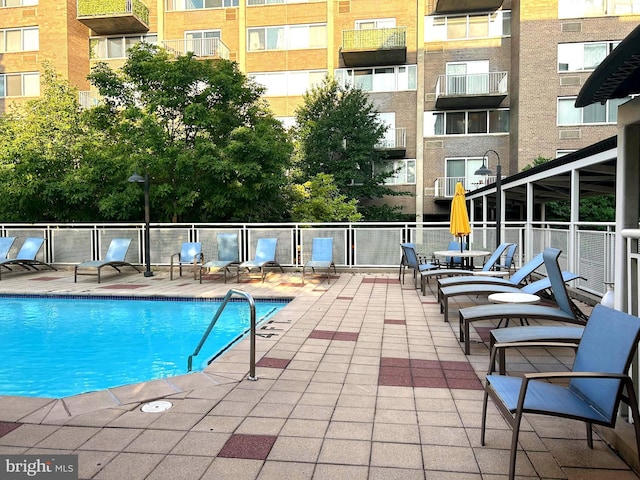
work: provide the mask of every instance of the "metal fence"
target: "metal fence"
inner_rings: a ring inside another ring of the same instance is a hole
[[[311,245],[314,237],[332,237],[334,241],[334,262],[341,269],[397,268],[401,257],[400,242],[414,242],[419,253],[429,256],[432,252],[445,249],[452,238],[448,222],[428,223],[321,223],[313,224],[293,223],[269,224],[150,224],[150,255],[152,266],[169,266],[171,255],[179,252],[182,242],[201,242],[205,259],[217,259],[216,234],[221,233],[238,233],[241,261],[253,259],[258,238],[266,237],[277,238],[276,260],[285,267],[299,268],[311,258]],[[503,226],[501,240],[519,244],[515,262],[517,268],[546,247],[552,246],[563,250],[560,259],[562,269],[570,270],[582,276],[576,283],[578,288],[600,295],[605,292],[604,282],[614,280],[614,224],[579,224],[542,222],[532,225],[519,222],[506,222]],[[0,236],[18,237],[9,256],[14,258],[25,237],[42,237],[46,239],[45,246],[39,254],[39,260],[63,266],[103,258],[111,240],[115,238],[131,238],[132,242],[126,260],[135,264],[142,264],[144,257],[144,223],[108,223],[104,224],[0,224]],[[468,242],[471,249],[494,250],[496,243],[495,224],[475,222]]]

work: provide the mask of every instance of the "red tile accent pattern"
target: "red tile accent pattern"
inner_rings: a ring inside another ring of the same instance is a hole
[[[111,285],[108,285],[99,287],[99,288],[106,289],[135,289],[139,288],[146,287],[146,285],[126,284],[115,284]]]
[[[280,283],[279,286],[286,287],[303,287],[304,285],[300,282],[282,282],[284,283]]]
[[[269,357],[264,357],[255,364],[259,367],[276,368],[285,369],[288,365],[290,363],[290,359],[284,359]]]
[[[316,339],[335,340],[342,341],[357,341],[359,334],[356,332],[341,332],[322,330],[313,330],[307,338]]]
[[[30,278],[30,280],[39,281],[47,281],[58,280],[61,278],[59,277],[37,277],[33,278]]]
[[[384,284],[400,284],[400,281],[396,279],[386,278],[364,278],[361,283],[365,283]]]
[[[490,331],[496,327],[474,327],[476,331],[484,343],[489,344],[490,342]]]
[[[353,297],[341,296],[336,297],[337,300],[353,300]]]
[[[248,459],[265,460],[274,444],[278,436],[263,435],[233,434],[227,441],[218,455],[218,457]]]
[[[386,319],[384,320],[384,324],[385,324],[406,325],[406,321],[404,320]]]
[[[402,358],[382,357],[379,369],[379,377],[378,384],[382,386],[397,386],[431,388],[442,388],[459,389],[482,390],[482,385],[471,365],[467,362],[463,362],[428,360],[411,360]]]
[[[0,422],[0,437],[1,437],[7,434],[21,426],[22,424],[18,423],[8,422]]]

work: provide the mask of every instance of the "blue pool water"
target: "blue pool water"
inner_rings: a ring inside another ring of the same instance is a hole
[[[0,296],[0,395],[15,395],[37,397],[61,397],[187,373],[187,357],[192,354],[221,302],[191,300],[154,300],[75,297],[71,298],[55,297]],[[213,358],[246,332],[250,327],[250,311],[248,302],[232,301],[227,306],[193,364],[193,370],[201,370]],[[266,302],[255,301],[257,322],[270,316],[287,304],[283,301]]]

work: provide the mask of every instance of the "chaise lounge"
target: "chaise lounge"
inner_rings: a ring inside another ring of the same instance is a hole
[[[105,267],[111,267],[119,273],[121,273],[120,267],[128,266],[134,268],[139,274],[141,271],[134,264],[124,261],[132,239],[116,238],[111,240],[111,242],[107,252],[103,260],[87,261],[80,263],[74,267],[74,283],[76,283],[78,275],[90,275],[97,276],[98,283],[101,283],[101,270]],[[79,269],[84,269],[95,270],[95,272],[87,271],[79,271]]]

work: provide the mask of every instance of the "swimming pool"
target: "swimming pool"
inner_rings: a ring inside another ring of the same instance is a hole
[[[218,308],[220,301],[193,299],[152,299],[72,296],[66,297],[40,296],[0,296],[0,395],[13,395],[37,397],[61,397],[187,373],[187,359],[193,352]],[[250,325],[250,310],[247,302],[232,300],[225,309],[199,355],[194,357],[193,370],[200,370],[246,332]],[[258,323],[271,316],[286,305],[286,300],[263,301],[255,300],[256,318]]]

